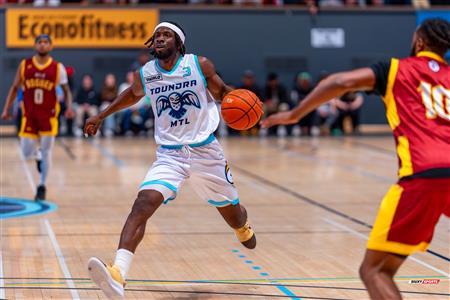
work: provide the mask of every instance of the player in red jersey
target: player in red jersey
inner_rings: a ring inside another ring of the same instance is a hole
[[[49,54],[52,49],[51,38],[47,35],[39,35],[35,40],[35,47],[36,53],[33,57],[22,60],[17,70],[14,81],[9,91],[5,105],[2,113],[1,118],[5,120],[11,119],[10,110],[16,97],[19,87],[23,88],[22,117],[21,126],[19,134],[22,152],[26,159],[36,159],[38,170],[40,174],[40,182],[35,196],[35,200],[44,200],[46,197],[46,190],[45,183],[51,163],[51,153],[55,138],[58,132],[58,116],[60,109],[56,94],[56,87],[60,84],[64,92],[64,100],[67,106],[65,114],[66,118],[73,118],[72,103],[72,96],[69,88],[66,70],[62,64],[54,60]],[[38,149],[36,144],[38,137],[40,140],[40,148]]]
[[[385,104],[388,122],[394,133],[399,161],[399,181],[392,186],[383,200],[368,242],[366,254],[360,269],[360,275],[372,299],[401,299],[401,295],[392,278],[407,256],[417,251],[425,251],[431,241],[435,226],[442,214],[450,217],[450,68],[443,57],[450,48],[450,23],[441,19],[428,19],[414,33],[411,57],[403,59],[392,59],[388,62],[375,64],[370,67],[332,75],[325,79],[293,110],[273,115],[262,121],[262,127],[268,127],[278,124],[293,124],[322,103],[351,91],[363,90],[376,92],[382,96]]]

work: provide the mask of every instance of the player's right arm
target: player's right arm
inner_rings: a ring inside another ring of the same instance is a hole
[[[22,65],[24,62],[23,60],[17,69],[16,74],[12,85],[10,88],[8,93],[6,102],[3,109],[1,117],[3,120],[7,120],[11,119],[11,116],[10,111],[13,104],[17,96],[18,91],[22,83],[21,73]]]
[[[275,114],[270,116],[261,122],[261,126],[265,128],[281,124],[293,124],[298,122],[303,117],[324,103],[330,100],[341,96],[350,91],[364,91],[373,90],[376,82],[376,76],[374,72],[371,68],[363,68],[355,70],[333,74],[321,81],[311,93],[307,95],[303,101],[301,101],[299,105],[292,110]]]
[[[97,131],[100,127],[104,119],[105,119],[110,115],[116,112],[133,105],[139,101],[145,94],[144,88],[141,81],[140,74],[139,70],[134,72],[134,81],[132,85],[124,91],[104,110],[97,115],[92,117],[87,120],[84,129],[84,133],[90,135],[95,135]]]

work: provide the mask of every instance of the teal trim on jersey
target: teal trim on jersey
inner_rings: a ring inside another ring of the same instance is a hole
[[[141,184],[140,188],[147,185],[162,185],[168,188],[174,192],[177,193],[177,188],[171,184],[165,181],[161,180],[151,180],[153,181],[148,181]],[[173,200],[169,198],[168,200]]]
[[[141,67],[140,70],[140,76],[142,84],[143,90],[144,90],[144,94],[146,94],[146,87],[143,74],[143,67]]]
[[[214,206],[219,207],[223,207],[231,204],[232,206],[236,205],[240,202],[239,198],[237,198],[233,200],[217,201],[215,201],[210,199],[209,201],[208,199],[208,203],[212,204]]]
[[[147,104],[150,105],[151,105],[151,98],[150,97],[146,95],[145,98],[147,99],[145,99]]]
[[[207,82],[204,76],[200,65],[198,60],[198,56],[196,55],[194,55],[194,59],[199,73],[203,81],[205,88],[207,88]]]
[[[207,139],[201,142],[192,144],[187,144],[188,147],[194,148],[204,146],[208,144],[209,144],[215,140],[215,138],[214,134],[211,134]],[[181,149],[184,145],[161,145],[162,148],[169,149],[173,149],[177,150]]]
[[[171,75],[169,74],[171,74],[177,69],[182,60],[183,56],[180,55],[178,60],[175,66],[169,71],[166,70],[161,67],[160,66],[157,58],[155,61],[155,65],[158,70],[163,73]]]

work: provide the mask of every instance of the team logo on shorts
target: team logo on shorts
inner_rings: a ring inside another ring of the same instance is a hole
[[[231,172],[231,170],[228,164],[228,162],[226,162],[225,169],[225,177],[227,181],[231,184],[234,184],[233,178]]]
[[[187,90],[182,93],[174,92],[168,96],[164,95],[160,96],[156,101],[157,114],[159,118],[165,110],[169,109],[169,115],[174,118],[179,120],[186,114],[187,110],[184,106],[193,106],[200,109],[201,105],[198,97],[195,93],[189,90]]]

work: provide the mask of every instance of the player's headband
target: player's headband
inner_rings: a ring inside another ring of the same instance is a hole
[[[177,26],[171,23],[167,22],[161,22],[163,23],[159,23],[155,28],[153,33],[155,33],[157,29],[161,27],[165,27],[170,29],[174,31],[179,37],[184,45],[185,41],[185,36],[182,30]]]
[[[49,35],[45,34],[42,34],[38,35],[35,39],[35,44],[39,42],[42,39],[47,39],[51,44],[52,42],[52,41]]]

